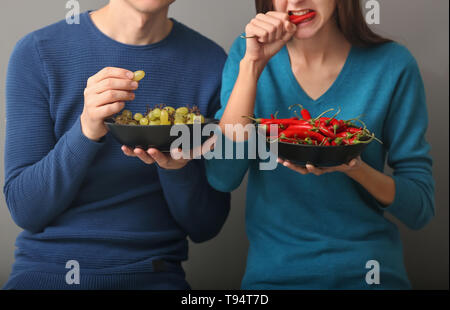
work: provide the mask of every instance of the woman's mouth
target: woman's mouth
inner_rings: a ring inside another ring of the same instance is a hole
[[[316,12],[314,10],[308,9],[303,9],[305,10],[290,11],[288,12],[289,16],[291,22],[297,25],[299,24],[308,22],[312,20],[316,16]]]

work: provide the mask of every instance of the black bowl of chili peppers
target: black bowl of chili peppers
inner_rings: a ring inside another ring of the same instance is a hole
[[[326,111],[315,118],[312,118],[309,112],[300,105],[301,111],[301,117],[298,116],[286,119],[279,119],[272,116],[270,119],[258,119],[250,118],[256,123],[264,127],[268,143],[278,143],[278,155],[281,159],[290,161],[295,164],[303,166],[309,163],[317,167],[323,167],[336,166],[348,163],[353,159],[359,156],[367,146],[370,143],[374,140],[381,142],[375,135],[368,130],[363,122],[357,118],[349,120],[340,120],[336,118],[339,112],[331,117],[324,117],[325,113],[329,112],[334,109]],[[270,129],[272,124],[277,130],[277,136],[270,136]],[[358,126],[355,122],[360,122],[363,126]]]

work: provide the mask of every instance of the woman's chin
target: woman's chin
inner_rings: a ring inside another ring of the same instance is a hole
[[[300,40],[309,39],[316,35],[320,27],[316,21],[315,19],[311,21],[304,24],[301,24],[297,25],[297,29],[295,34],[294,35],[295,38]]]
[[[302,40],[309,39],[315,36],[317,32],[317,30],[315,29],[298,29],[294,35],[294,39],[295,38],[299,40]]]

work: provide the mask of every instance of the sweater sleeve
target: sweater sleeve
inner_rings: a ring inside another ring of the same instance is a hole
[[[205,161],[207,178],[209,183],[216,189],[223,192],[230,192],[239,187],[249,167],[250,160],[245,157],[242,159],[225,159],[224,152],[221,159],[215,158]],[[221,106],[214,117],[220,119],[225,111],[226,105],[232,92],[239,73],[239,65],[243,55],[243,48],[240,43],[243,39],[237,38],[231,48],[222,75]],[[234,150],[241,148],[247,151],[248,141],[238,142],[232,141],[225,136],[219,129],[216,133],[218,140],[222,141],[222,146],[228,144],[233,145]]]
[[[219,233],[228,215],[230,207],[230,194],[216,191],[208,184],[205,173],[204,162],[203,158],[202,159],[192,160],[184,167],[178,170],[166,170],[158,167],[159,177],[163,192],[171,212],[177,222],[187,233],[193,242],[203,242],[213,238]]]
[[[51,96],[48,85],[48,77],[45,70],[45,65],[40,58],[39,51],[33,33],[18,42],[11,56],[8,67],[6,86],[6,131],[4,161],[5,171],[5,179],[3,190],[8,208],[14,221],[19,227],[32,232],[42,231],[48,224],[70,206],[96,153],[104,144],[104,138],[97,142],[88,139],[81,131],[80,117],[78,116],[72,127],[59,139],[55,139],[53,122],[49,110]]]
[[[190,161],[186,166],[178,170],[166,170],[158,167],[158,172],[163,191],[171,212],[178,223],[188,234],[190,238],[193,242],[203,242],[213,238],[219,233],[228,215],[230,208],[230,194],[217,191],[210,186],[207,180],[205,168],[204,159],[196,159]],[[212,117],[219,107],[218,90],[216,95],[208,107],[207,117]]]
[[[377,205],[382,209],[391,213],[411,229],[420,229],[426,225],[434,215],[434,188],[435,184],[432,175],[432,159],[429,154],[430,146],[427,142],[425,136],[428,125],[428,118],[424,86],[417,63],[411,54],[411,60],[404,68],[399,76],[393,96],[388,114],[385,120],[383,138],[388,151],[387,163],[393,170],[393,178],[395,182],[395,198],[393,203],[388,206]]]

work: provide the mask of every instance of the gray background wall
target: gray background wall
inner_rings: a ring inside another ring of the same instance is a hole
[[[411,281],[415,289],[448,289],[449,269],[448,271],[449,219],[448,209],[449,203],[448,185],[449,160],[449,118],[449,0],[379,0],[381,7],[381,24],[375,27],[377,31],[406,45],[418,60],[426,86],[430,124],[427,135],[432,147],[432,155],[434,159],[434,174],[436,182],[436,217],[427,227],[420,231],[411,231],[393,219],[399,225],[404,243],[405,261]],[[188,280],[194,289],[238,289],[245,267],[245,261],[248,242],[245,235],[244,220],[245,192],[246,181],[232,194],[232,210],[228,220],[219,236],[211,241],[201,244],[191,244],[189,260],[184,264]],[[23,0],[1,0],[0,5],[0,120],[0,155],[3,159],[3,151],[5,126],[4,117],[4,87],[7,63],[14,44],[24,35],[36,29],[64,18],[66,13],[65,5],[66,1],[54,0],[27,1]],[[177,0],[171,8],[170,15],[214,40],[228,51],[234,39],[244,28],[246,24],[255,14],[253,0]],[[0,196],[0,287],[7,280],[13,261],[14,241],[20,230],[11,220],[3,195]],[[96,9],[108,2],[105,0],[79,0],[81,10]],[[0,165],[0,176],[3,185],[4,175],[3,160]]]

